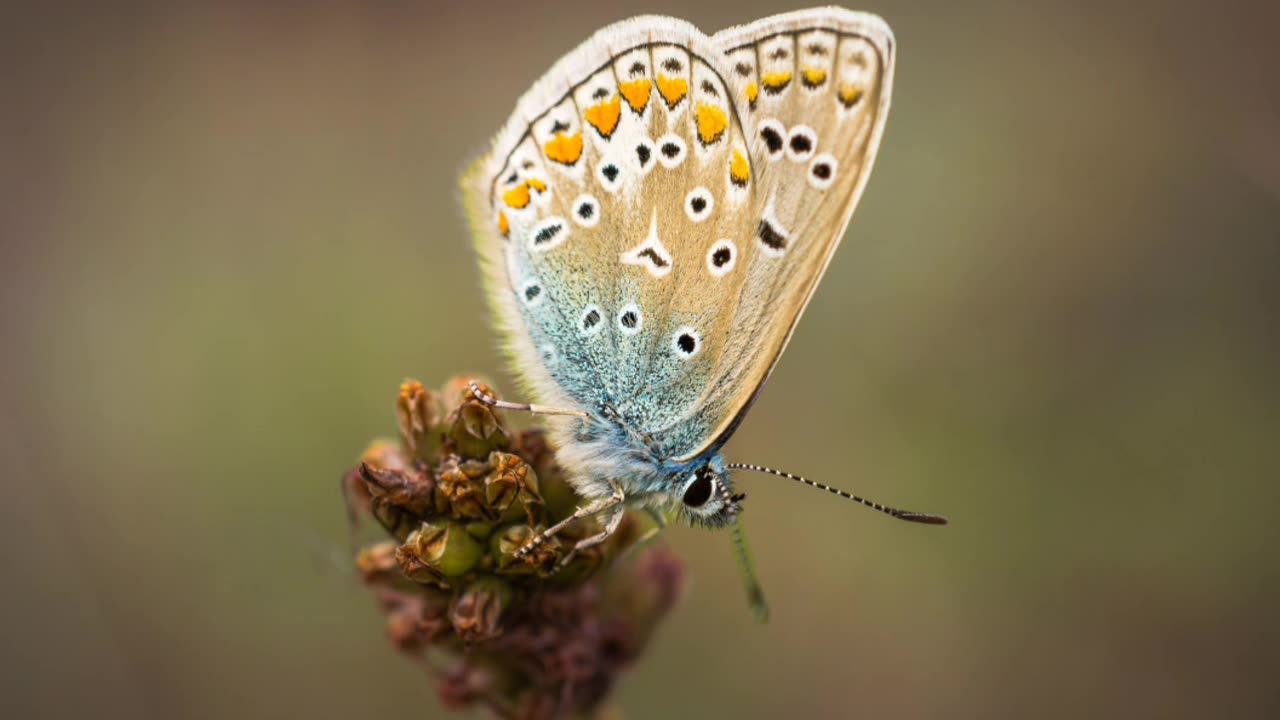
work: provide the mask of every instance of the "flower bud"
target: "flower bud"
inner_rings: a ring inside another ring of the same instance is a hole
[[[511,588],[506,582],[494,577],[484,577],[471,583],[455,599],[450,607],[449,618],[455,632],[464,642],[475,643],[496,638],[503,632],[500,623],[502,614],[512,598],[513,593]]]
[[[461,460],[454,456],[449,456],[440,464],[438,480],[439,494],[454,517],[469,519],[480,519],[492,516],[485,504],[484,477],[489,473],[489,463],[478,460]]]
[[[400,576],[398,563],[396,559],[396,542],[387,541],[364,548],[360,551],[356,560],[356,568],[365,584],[382,584],[394,578]]]
[[[437,483],[428,470],[387,469],[366,463],[360,466],[361,475],[367,484],[371,493],[374,497],[418,516],[424,516],[434,511],[437,503],[435,496]]]
[[[487,506],[497,516],[505,520],[514,520],[522,513],[531,525],[536,522],[536,512],[540,511],[543,503],[538,488],[537,476],[526,462],[516,455],[495,451],[489,455],[490,472],[485,477],[485,498]]]
[[[496,560],[496,573],[507,575],[529,575],[536,574],[542,577],[548,577],[554,574],[557,563],[561,555],[562,545],[558,537],[551,537],[522,557],[517,557],[517,553],[532,541],[534,537],[544,531],[541,525],[532,526],[524,523],[514,523],[498,529],[490,539],[490,553]]]
[[[480,559],[482,548],[460,523],[444,521],[423,522],[420,528],[411,533],[403,544],[397,548],[396,557],[402,572],[408,577],[420,583],[432,583],[448,578],[456,578],[472,570]]]
[[[401,436],[404,446],[411,455],[427,463],[433,462],[439,455],[442,441],[440,425],[444,419],[439,397],[414,379],[401,384],[396,405],[396,411]]]
[[[447,432],[447,449],[467,458],[480,459],[487,457],[492,450],[508,447],[509,438],[499,419],[496,410],[473,396],[468,389],[460,404],[451,412],[446,420]],[[488,394],[493,395],[493,390],[482,384],[479,389]]]
[[[450,630],[447,616],[449,604],[449,594],[440,590],[423,587],[420,592],[411,594],[395,592],[382,592],[380,599],[387,613],[387,632],[393,643],[403,651],[412,653],[420,651]]]

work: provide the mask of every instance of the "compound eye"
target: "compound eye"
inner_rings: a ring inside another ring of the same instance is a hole
[[[682,500],[685,505],[692,508],[702,507],[710,498],[713,491],[713,481],[710,473],[703,471],[699,471],[695,479],[686,490]]]

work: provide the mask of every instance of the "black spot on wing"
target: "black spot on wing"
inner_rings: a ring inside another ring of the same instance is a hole
[[[533,242],[535,246],[544,244],[550,241],[563,230],[563,225],[557,222],[545,226],[538,230],[534,237]]]
[[[764,245],[773,250],[778,251],[786,249],[787,245],[787,239],[768,219],[762,219],[759,224],[757,233],[760,240]]]
[[[688,333],[682,333],[677,339],[677,346],[681,352],[687,355],[692,355],[697,346],[696,339]]]
[[[775,154],[781,151],[783,147],[783,139],[780,133],[774,127],[766,127],[761,129],[760,133],[766,144],[770,154]]]
[[[655,249],[651,248],[646,248],[638,253],[639,257],[647,258],[652,263],[654,267],[660,268],[667,267],[669,263],[657,253]]]

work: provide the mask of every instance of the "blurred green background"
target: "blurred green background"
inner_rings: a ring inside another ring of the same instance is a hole
[[[691,590],[617,697],[628,717],[1276,717],[1280,712],[1280,535],[1273,517],[1280,489],[1280,94],[1276,4],[1016,2],[864,2],[889,20],[900,41],[895,106],[877,168],[847,240],[762,399],[728,449],[735,459],[784,467],[891,504],[950,515],[945,530],[905,525],[768,476],[744,476],[750,530],[775,616],[759,628],[744,605],[728,536],[676,527],[666,537],[690,566]],[[641,12],[674,13],[709,31],[794,7],[792,3],[595,2],[591,3],[173,4],[7,9],[0,27],[3,366],[0,459],[5,466],[0,711],[5,717],[276,718],[438,717],[430,683],[388,645],[372,601],[343,567],[347,538],[337,479],[371,437],[394,433],[393,393],[406,375],[435,385],[457,371],[501,372],[454,186],[457,173],[504,122],[520,93],[555,60],[601,25]]]

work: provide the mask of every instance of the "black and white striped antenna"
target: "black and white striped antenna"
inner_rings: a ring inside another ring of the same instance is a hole
[[[917,523],[935,525],[948,525],[948,519],[940,515],[916,512],[889,507],[858,496],[793,474],[761,466],[748,464],[727,464],[725,468],[744,470],[770,474],[792,480],[813,487],[820,489],[841,497],[858,503],[900,520]]]

